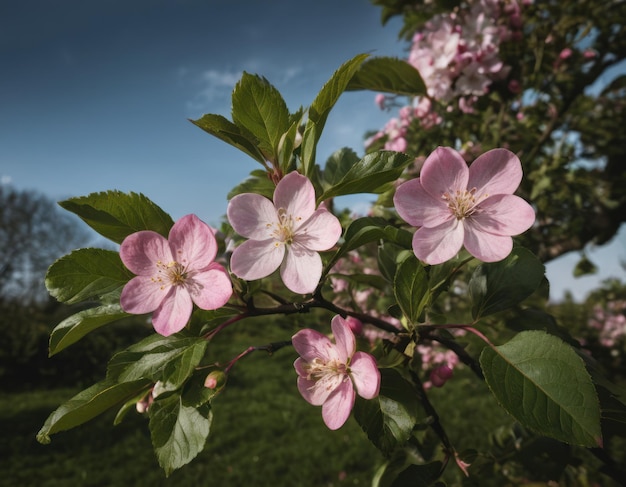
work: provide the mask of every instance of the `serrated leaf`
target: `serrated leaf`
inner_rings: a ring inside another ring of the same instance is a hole
[[[423,80],[417,69],[404,60],[391,57],[374,57],[362,63],[359,69],[354,75],[347,86],[346,91],[359,90],[369,90],[408,96],[417,96],[426,94],[426,88]]]
[[[528,331],[517,334],[509,343],[494,348],[486,347],[481,354],[480,362],[488,386],[500,404],[523,425],[543,435],[568,443],[591,447],[601,446],[600,411],[598,397],[589,374],[582,360],[571,347],[558,338],[541,331]]]
[[[357,399],[354,410],[354,416],[372,443],[386,455],[390,454],[395,448],[404,445],[408,440],[418,420],[418,404],[417,395],[412,385],[407,382],[395,369],[381,369],[381,386],[379,396],[371,400]]]
[[[210,429],[212,418],[212,412],[208,403],[197,409],[183,404],[180,396],[173,395],[161,400],[157,400],[150,406],[149,413],[150,419],[149,424],[153,446],[159,463],[167,476],[172,472],[193,460],[204,448]]]
[[[103,249],[86,248],[76,250],[54,262],[48,270],[45,280],[46,287],[51,295],[61,302],[71,304],[95,298],[100,298],[121,288],[134,276],[123,264],[117,252]]]
[[[517,246],[507,258],[499,262],[481,264],[474,271],[469,283],[469,291],[472,302],[472,314],[475,319],[508,309],[521,302],[535,292],[541,284],[544,277],[545,268],[538,258],[526,249]]]
[[[37,440],[41,443],[49,443],[51,434],[72,428],[84,423],[111,408],[125,402],[136,395],[148,385],[151,381],[143,380],[121,383],[109,380],[104,380],[79,393],[55,410],[47,419],[37,435]]]
[[[101,235],[117,243],[121,243],[126,236],[141,230],[152,230],[166,237],[174,223],[171,217],[144,195],[135,193],[125,193],[118,191],[108,191],[106,192],[93,193],[87,196],[69,199],[59,203],[63,208],[76,214],[92,228]]]
[[[54,328],[50,335],[49,350],[49,355],[52,356],[79,340],[88,333],[104,325],[124,318],[131,315],[124,312],[119,304],[109,304],[81,311],[65,319]]]
[[[395,181],[402,173],[404,168],[411,163],[414,159],[406,154],[390,151],[377,151],[365,155],[361,160],[354,164],[343,176],[340,181],[324,191],[318,198],[318,203],[332,197],[351,194],[366,193],[375,193],[385,186],[385,184],[391,181]]]
[[[394,294],[399,305],[408,321],[413,324],[417,323],[421,314],[429,299],[429,294],[428,277],[426,272],[419,260],[412,255],[410,255],[398,265],[394,280]]]
[[[354,165],[358,163],[360,159],[358,155],[350,148],[343,148],[336,151],[327,159],[322,175],[322,181],[325,189],[333,186],[341,181]]]
[[[236,85],[232,95],[232,119],[237,126],[243,127],[255,137],[258,142],[258,146],[266,159],[274,162],[278,161],[278,147],[282,135],[289,130],[291,124],[289,111],[285,102],[278,90],[262,77],[244,72],[242,77]]]
[[[205,114],[199,119],[190,121],[201,129],[240,150],[265,166],[265,158],[263,154],[259,149],[255,137],[243,128],[239,127],[224,117],[216,114]]]
[[[179,388],[193,372],[195,368],[203,357],[208,341],[198,337],[186,337],[177,335],[145,339],[140,343],[114,355],[108,366],[107,377],[115,378],[120,382],[134,381],[143,378],[148,378],[154,382],[160,381],[167,385],[168,390]]]
[[[360,54],[345,63],[338,69],[334,73],[322,88],[312,103],[309,108],[307,122],[305,126],[301,148],[301,158],[303,166],[303,174],[307,176],[311,175],[315,161],[316,147],[326,122],[328,115],[345,89],[355,73],[361,64],[368,56],[367,54]]]

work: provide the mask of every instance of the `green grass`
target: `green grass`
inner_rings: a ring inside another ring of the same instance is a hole
[[[114,410],[73,430],[53,435],[49,446],[36,443],[35,435],[51,411],[78,391],[63,389],[5,394],[0,399],[0,486],[132,486],[136,485],[169,486],[320,486],[369,485],[374,471],[383,459],[352,418],[340,431],[330,431],[323,425],[320,408],[312,407],[301,398],[295,386],[296,377],[292,364],[297,355],[289,346],[271,356],[264,352],[257,352],[245,357],[234,366],[225,389],[213,402],[214,419],[206,448],[193,462],[165,478],[152,450],[147,420],[138,414],[130,413],[121,425],[113,427]],[[221,360],[227,360],[251,345],[261,345],[290,337],[291,331],[274,326],[267,330],[261,322],[245,327],[247,331],[227,330],[216,344]]]

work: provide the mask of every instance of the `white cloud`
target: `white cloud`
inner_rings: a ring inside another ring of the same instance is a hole
[[[12,183],[13,181],[12,177],[8,175],[1,175],[0,178],[0,185],[7,185]]]
[[[200,111],[216,110],[216,105],[221,109],[223,105],[230,105],[230,94],[241,77],[244,71],[262,76],[275,86],[282,91],[289,83],[303,74],[303,67],[297,66],[277,67],[257,59],[244,63],[240,69],[217,69],[213,68],[201,71],[194,70],[184,67],[179,68],[178,73],[180,79],[195,86],[195,94],[187,103],[187,110],[196,113]]]

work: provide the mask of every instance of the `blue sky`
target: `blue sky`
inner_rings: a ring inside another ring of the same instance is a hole
[[[217,113],[230,117],[230,92],[243,70],[262,75],[280,90],[292,111],[309,105],[322,85],[342,63],[359,53],[402,56],[406,46],[397,40],[399,19],[381,26],[379,9],[365,0],[317,0],[308,2],[289,0],[118,0],[96,1],[74,0],[0,0],[0,179],[20,189],[31,189],[43,192],[56,200],[111,189],[144,193],[175,218],[194,212],[210,224],[217,224],[226,210],[228,191],[258,166],[254,161],[192,125],[187,119],[200,117],[204,113]],[[375,108],[373,92],[344,94],[330,117],[320,144],[318,160],[322,161],[335,150],[346,145],[361,153],[364,132],[381,127],[389,116]],[[570,272],[573,256],[549,266],[549,276],[556,297],[568,286],[581,295],[598,281],[573,281]],[[603,252],[599,263],[606,261],[601,277],[612,275],[623,276],[614,259],[626,260],[626,236],[624,231],[608,253]]]

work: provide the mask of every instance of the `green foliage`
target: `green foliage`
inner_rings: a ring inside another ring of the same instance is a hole
[[[565,442],[590,447],[602,445],[600,426],[600,409],[595,389],[582,361],[573,349],[557,338],[540,331],[526,331],[518,334],[506,344],[498,347],[484,347],[480,360],[487,383],[501,405],[525,426],[542,434]]]
[[[411,96],[426,95],[426,88],[419,72],[407,62],[396,58],[384,57],[378,57],[364,61],[347,86],[345,90],[368,90],[391,93],[401,95]]]
[[[121,243],[124,238],[132,233],[143,230],[152,230],[166,237],[173,223],[171,217],[155,204],[143,195],[131,192],[127,194],[119,191],[106,191],[108,192],[93,193],[87,196],[65,200],[59,203],[63,208],[76,214],[99,234],[117,243]]]
[[[529,251],[522,248],[515,248],[507,258],[500,262],[480,264],[473,273],[469,285],[469,293],[473,303],[472,314],[475,319],[508,309],[524,300],[536,291],[544,278],[544,265]]]
[[[107,324],[131,316],[124,312],[119,304],[108,304],[81,311],[65,319],[54,328],[50,335],[50,356],[54,355],[80,339],[92,331]]]
[[[425,307],[428,303],[429,293],[428,277],[424,268],[414,256],[409,256],[401,262],[396,271],[394,283],[394,293],[397,301],[405,316],[410,324],[417,324]]]
[[[411,436],[413,429],[419,418],[420,409],[416,392],[413,386],[407,381],[394,369],[381,369],[381,389],[377,398],[369,401],[358,399],[354,411],[354,416],[369,438],[385,455],[389,455],[396,449],[405,445]]]

